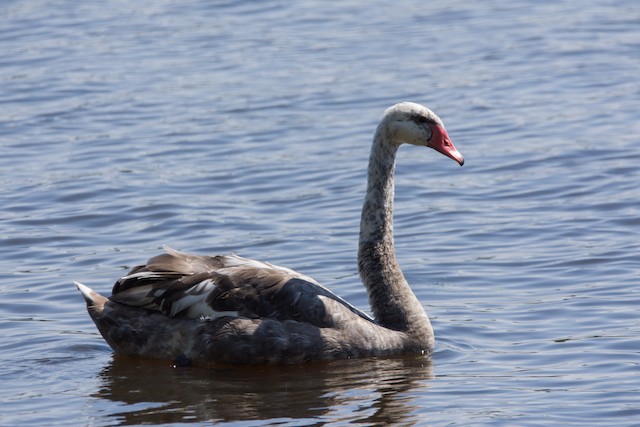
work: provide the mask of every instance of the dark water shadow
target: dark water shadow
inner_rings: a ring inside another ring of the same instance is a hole
[[[188,368],[173,368],[162,363],[116,358],[99,374],[102,385],[94,397],[106,403],[117,403],[117,410],[100,411],[109,418],[108,424],[115,425],[254,421],[279,420],[298,420],[308,425],[339,419],[361,422],[368,425],[413,424],[416,416],[415,391],[428,386],[433,374],[430,358],[413,356],[400,358],[350,360],[292,366],[262,367],[222,367],[210,369]]]

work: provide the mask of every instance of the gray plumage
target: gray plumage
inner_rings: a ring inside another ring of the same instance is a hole
[[[452,145],[440,119],[426,107],[411,103],[400,103],[387,110],[376,131],[370,156],[367,191],[362,211],[358,263],[360,274],[368,293],[375,320],[336,295],[311,278],[286,268],[233,255],[213,256],[192,255],[165,247],[166,252],[133,269],[114,284],[111,297],[105,298],[82,284],[76,283],[86,301],[89,313],[102,335],[116,353],[136,357],[188,360],[191,364],[204,365],[216,363],[251,364],[284,363],[300,363],[308,361],[432,351],[434,344],[433,330],[424,309],[411,290],[396,261],[393,240],[393,176],[397,149],[401,143],[431,147],[462,164],[463,158]]]

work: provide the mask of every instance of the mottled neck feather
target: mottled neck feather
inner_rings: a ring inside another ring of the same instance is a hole
[[[369,163],[367,191],[362,211],[358,260],[360,274],[369,294],[369,299],[375,318],[380,325],[395,330],[406,332],[415,337],[432,336],[432,329],[428,318],[422,306],[413,293],[401,271],[395,256],[393,233],[394,169],[398,145],[389,140],[388,130],[383,121],[378,128],[374,137]]]

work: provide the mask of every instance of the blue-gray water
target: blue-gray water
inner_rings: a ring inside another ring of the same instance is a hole
[[[315,2],[131,1],[96,2],[7,0],[0,3],[0,420],[1,426],[112,425],[323,425],[529,426],[640,425],[640,7],[636,0],[468,2],[370,1]],[[197,253],[235,253],[285,265],[311,275],[358,306],[367,307],[367,297],[358,280],[355,253],[369,142],[384,108],[403,99],[425,103],[440,115],[467,162],[464,168],[430,150],[404,146],[398,159],[395,226],[398,257],[410,283],[433,319],[438,345],[431,360],[420,357],[351,361],[276,368],[173,369],[165,363],[116,359],[98,334],[72,281],[80,280],[104,293],[125,270],[159,252],[162,244]]]

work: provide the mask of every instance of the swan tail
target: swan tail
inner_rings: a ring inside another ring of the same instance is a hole
[[[159,312],[152,311],[115,302],[78,282],[74,282],[86,302],[87,310],[97,329],[115,353],[126,356],[174,360],[184,355],[184,350],[189,347],[190,337],[195,336],[195,330],[203,322],[195,319],[184,319],[170,318]]]
[[[84,298],[88,308],[95,308],[104,306],[108,299],[87,286],[83,284],[78,282],[74,282],[74,283]]]

